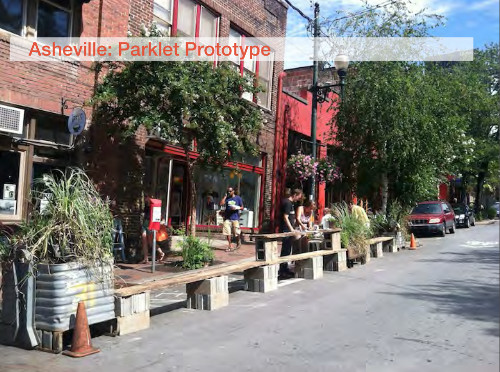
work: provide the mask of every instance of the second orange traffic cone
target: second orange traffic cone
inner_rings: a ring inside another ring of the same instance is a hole
[[[412,235],[411,233],[410,248],[408,249],[412,250],[416,250],[417,248],[416,240],[413,233]]]
[[[73,335],[72,341],[71,350],[67,350],[62,353],[67,356],[76,357],[81,357],[89,355],[96,353],[100,351],[100,349],[92,347],[90,333],[84,302],[80,301],[78,304],[76,315],[76,320]]]

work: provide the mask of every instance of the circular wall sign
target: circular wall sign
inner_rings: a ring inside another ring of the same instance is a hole
[[[85,128],[86,120],[86,115],[83,109],[79,107],[75,107],[77,108],[74,108],[68,120],[68,129],[71,134],[76,135],[80,134],[83,130]]]

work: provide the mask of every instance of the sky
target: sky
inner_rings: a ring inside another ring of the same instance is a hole
[[[415,11],[426,9],[428,13],[440,14],[447,18],[444,26],[431,30],[432,35],[442,37],[474,37],[474,48],[481,48],[486,44],[494,42],[498,43],[500,30],[499,21],[499,6],[500,0],[412,0],[408,7]],[[320,5],[320,18],[331,18],[335,16],[337,10],[344,10],[355,12],[361,9],[362,0],[316,0]],[[287,36],[297,37],[302,36],[307,36],[306,27],[307,23],[293,8],[288,9]],[[290,0],[290,2],[300,9],[312,19],[313,15],[312,0]],[[285,64],[285,68],[289,68],[312,64],[312,62],[291,62]],[[385,0],[368,0],[369,5],[375,5]]]

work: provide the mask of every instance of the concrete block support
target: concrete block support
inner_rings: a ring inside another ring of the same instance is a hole
[[[340,232],[337,232],[333,233],[325,233],[325,240],[324,249],[329,250],[340,250],[341,248]]]
[[[365,264],[370,262],[371,258],[371,249],[369,244],[367,244],[364,251],[364,254],[361,261],[362,261],[362,264]]]
[[[327,255],[323,256],[323,271],[342,271],[347,270],[347,254],[346,250],[342,250],[339,252],[331,255]]]
[[[398,249],[395,238],[393,238],[393,239],[389,241],[383,242],[383,250],[384,252],[395,253],[399,250]]]
[[[383,257],[383,246],[382,242],[378,242],[380,243],[372,244],[370,247],[372,257],[376,258],[380,258]]]
[[[144,292],[125,297],[115,297],[115,314],[117,318],[117,335],[123,335],[149,328],[150,324],[150,290],[143,291]]]
[[[335,250],[340,250],[341,248],[341,236],[340,232],[336,232],[331,235],[332,237],[332,249]]]
[[[187,308],[203,310],[214,310],[228,305],[229,301],[228,280],[228,276],[221,276],[186,284],[187,300]]]
[[[296,277],[300,278],[309,279],[318,279],[323,277],[323,256],[319,256],[317,257],[313,257],[308,259],[297,261],[295,263],[295,271]]]
[[[278,289],[278,275],[279,265],[275,263],[274,265],[252,268],[244,271],[245,289],[249,291],[265,293],[274,290]]]
[[[278,241],[270,241],[259,239],[255,243],[256,253],[256,259],[260,261],[261,260],[265,261],[270,263],[274,261],[278,258]]]

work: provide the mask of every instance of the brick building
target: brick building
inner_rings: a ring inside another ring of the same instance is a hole
[[[68,132],[67,123],[68,116],[74,107],[82,107],[93,91],[95,76],[88,62],[75,63],[63,62],[9,62],[10,37],[14,35],[30,38],[55,36],[64,37],[85,36],[90,37],[101,36],[126,35],[128,26],[128,6],[123,6],[126,0],[96,1],[81,0],[61,1],[19,1],[0,1],[0,193],[0,222],[19,222],[26,216],[27,204],[27,196],[34,178],[38,178],[51,169],[63,169],[67,166],[75,164],[74,139]],[[92,111],[84,106],[88,119]]]
[[[123,220],[129,237],[138,236],[141,216],[143,192],[147,190],[163,201],[163,213],[173,225],[186,224],[190,200],[187,190],[185,168],[179,149],[141,130],[131,139],[124,142],[118,139],[118,128],[112,122],[105,125],[89,125],[100,118],[92,118],[91,107],[85,106],[99,78],[87,62],[69,63],[9,62],[9,41],[12,33],[30,38],[45,36],[115,36],[138,35],[141,27],[155,21],[160,28],[172,35],[229,37],[238,43],[243,43],[246,37],[285,37],[287,8],[281,0],[237,0],[229,2],[220,0],[71,0],[65,1],[41,0],[37,2],[22,0],[7,2],[0,0],[0,129],[0,188],[15,189],[12,198],[0,201],[0,222],[17,222],[26,216],[27,194],[34,179],[55,168],[62,169],[70,165],[82,165],[100,188],[101,192],[115,201],[114,213]],[[271,215],[272,180],[278,77],[283,69],[283,62],[273,61],[266,63],[238,64],[241,73],[255,74],[267,90],[256,97],[245,97],[261,108],[264,113],[264,126],[257,140],[261,153],[256,159],[243,155],[237,164],[227,166],[221,174],[200,169],[197,175],[199,198],[197,225],[213,227],[219,223],[213,207],[223,195],[227,184],[238,187],[248,209],[242,215],[244,229],[259,228]],[[88,129],[75,140],[68,133],[66,127],[67,118],[74,107],[83,107],[87,114]],[[9,4],[7,17],[1,15],[3,4]],[[9,119],[16,128],[10,132],[5,131]]]
[[[285,70],[280,77],[280,89],[278,93],[279,104],[278,109],[278,118],[276,126],[275,149],[275,181],[273,187],[273,198],[276,202],[273,207],[272,217],[275,223],[274,227],[278,226],[277,221],[279,217],[279,202],[283,196],[285,188],[302,187],[306,195],[309,194],[310,184],[298,185],[296,180],[286,176],[286,166],[288,158],[300,151],[304,154],[310,154],[312,150],[311,137],[311,123],[312,93],[308,91],[312,83],[312,66],[308,66]],[[328,102],[318,103],[317,116],[317,158],[326,158],[328,151],[328,146],[334,143],[331,122],[335,112],[329,110],[332,103]],[[316,199],[319,211],[319,215],[321,218],[323,208],[329,205],[339,197],[329,185],[316,184]],[[335,69],[326,69],[319,72],[319,82],[334,82],[337,78]],[[334,99],[335,93],[330,93],[329,99]]]

